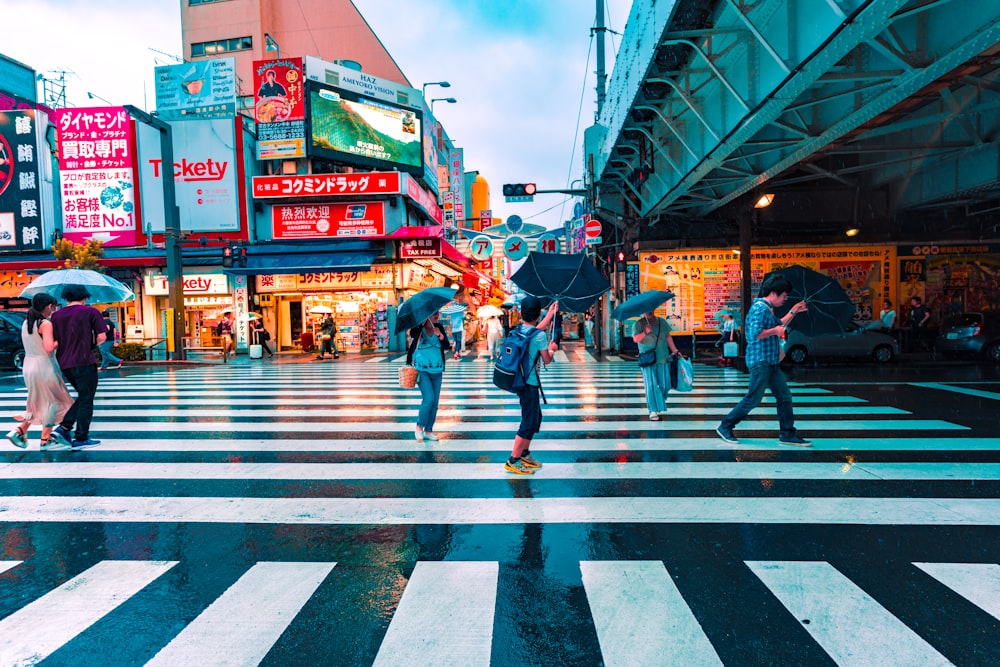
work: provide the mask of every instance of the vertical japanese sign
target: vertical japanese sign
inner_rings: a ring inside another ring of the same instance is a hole
[[[458,148],[450,151],[448,160],[450,189],[454,194],[454,217],[456,227],[464,227],[465,222],[464,205],[464,149]]]
[[[480,211],[480,230],[484,231],[492,226],[492,211],[484,209]]]
[[[305,157],[305,113],[303,79],[303,66],[301,57],[274,60],[254,61],[253,68],[255,99],[255,118],[258,135],[258,159],[281,159]]]
[[[136,244],[136,223],[132,181],[133,159],[130,147],[132,142],[130,117],[123,107],[59,109],[54,112],[60,170],[60,186],[64,218],[64,237],[76,243],[82,243],[92,238],[102,240],[105,246],[132,246]]]
[[[38,112],[31,110],[0,112],[0,248],[23,250],[41,250],[47,247],[43,233],[42,202],[41,192],[42,182],[41,167],[37,150],[39,133],[37,120]]]

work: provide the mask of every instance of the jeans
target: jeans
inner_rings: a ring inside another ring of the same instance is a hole
[[[417,427],[432,433],[436,418],[442,385],[443,373],[432,373],[424,371],[419,371],[417,381],[417,385],[421,394],[421,402],[418,413]]]
[[[454,353],[457,355],[462,349],[463,336],[464,330],[452,331],[452,336],[454,340]]]
[[[335,345],[334,341],[334,337],[331,335],[330,339],[325,340],[321,340],[321,348],[319,352],[319,356],[324,356],[328,353],[335,355],[340,355]]]
[[[60,425],[69,432],[76,423],[75,440],[82,441],[89,439],[89,429],[92,421],[94,409],[94,400],[98,384],[97,365],[93,365],[76,367],[62,370],[64,377],[77,392],[78,396],[63,418]]]
[[[763,397],[765,389],[769,388],[776,401],[780,436],[789,436],[795,434],[794,419],[791,394],[787,386],[785,375],[780,366],[761,363],[753,365],[749,370],[750,376],[747,394],[743,398],[729,413],[721,422],[722,426],[732,429],[754,409],[759,405]]]
[[[105,369],[110,365],[118,365],[122,360],[113,354],[112,349],[115,343],[110,340],[106,340],[105,342],[100,344],[101,361],[100,368]]]

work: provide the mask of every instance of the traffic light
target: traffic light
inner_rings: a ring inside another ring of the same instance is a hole
[[[234,261],[241,267],[245,268],[247,264],[247,251],[245,246],[238,246],[234,248]]]
[[[504,184],[502,190],[507,202],[529,201],[533,201],[533,197],[537,190],[536,183],[519,183],[517,184]]]
[[[233,268],[234,258],[233,247],[227,246],[223,248],[223,255],[222,264],[224,268]]]
[[[626,258],[624,250],[620,250],[616,253],[617,267],[617,271],[624,271],[626,268],[625,258]]]

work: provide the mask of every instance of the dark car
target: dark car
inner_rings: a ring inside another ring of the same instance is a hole
[[[19,370],[22,368],[25,353],[21,335],[22,325],[26,318],[26,313],[19,311],[0,311],[0,364],[5,368],[13,367]]]
[[[867,357],[879,363],[890,362],[899,351],[898,341],[892,336],[878,331],[864,328],[852,323],[843,332],[808,336],[793,329],[787,331],[787,338],[781,341],[781,346],[785,353],[787,359],[793,363],[804,363],[809,357]]]
[[[947,356],[980,355],[988,361],[1000,362],[1000,313],[989,313],[967,312],[948,319],[941,326],[939,335],[935,342],[935,350]]]

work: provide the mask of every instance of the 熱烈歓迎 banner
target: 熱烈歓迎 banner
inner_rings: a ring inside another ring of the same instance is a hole
[[[400,172],[368,172],[364,173],[317,175],[262,176],[252,178],[253,197],[257,199],[270,198],[352,195],[401,194]]]
[[[272,208],[273,238],[279,240],[330,238],[371,238],[385,235],[385,202],[359,202],[353,203],[309,204],[297,205],[277,205]]]

